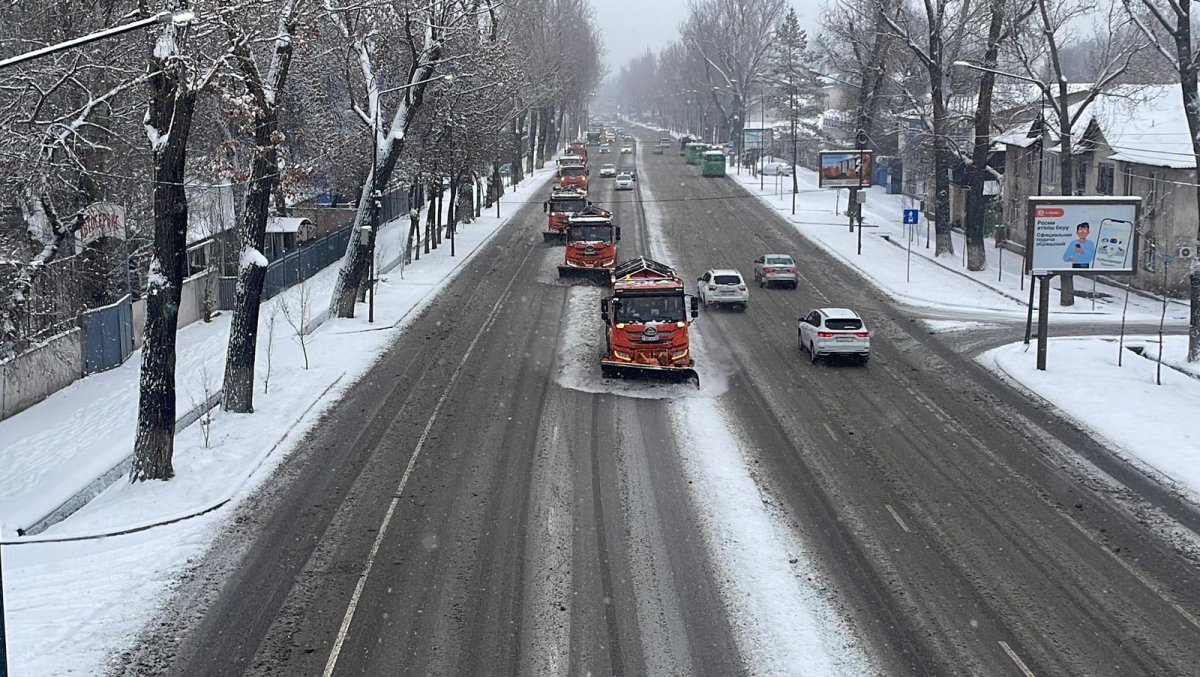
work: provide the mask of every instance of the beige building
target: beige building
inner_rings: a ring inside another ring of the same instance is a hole
[[[1077,195],[1132,195],[1144,198],[1140,225],[1141,255],[1133,286],[1157,293],[1165,289],[1175,297],[1187,294],[1187,273],[1196,249],[1198,219],[1195,163],[1179,85],[1151,85],[1098,96],[1078,119],[1073,130],[1074,189]],[[1002,208],[1010,242],[1023,249],[1025,238],[1027,196],[1061,194],[1059,169],[1061,148],[1057,135],[1048,130],[1044,154],[1039,149],[1039,129],[1035,121],[1009,131],[995,140],[1006,147]],[[1056,126],[1052,118],[1046,129],[1053,130]],[[1164,254],[1174,259],[1164,264]],[[1042,164],[1039,188],[1039,158]]]

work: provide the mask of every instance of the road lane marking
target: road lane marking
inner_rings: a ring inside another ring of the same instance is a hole
[[[1011,648],[1005,641],[998,641],[1000,646],[1026,677],[1036,677],[1034,674]]]
[[[838,436],[835,433],[831,427],[826,422],[822,422],[822,424],[826,430],[829,435],[835,442],[839,440]]]
[[[912,533],[912,532],[894,508],[889,504],[885,504],[885,507],[900,526],[906,533]]]
[[[472,355],[479,341],[492,325],[504,301],[508,298],[514,283],[519,278],[534,248],[530,248],[508,284],[448,380],[445,390],[439,399],[416,445],[378,530],[364,568],[359,577],[323,673],[323,677],[331,677],[336,666],[362,594],[385,535],[401,498],[408,480],[432,428],[440,413],[463,368]]]

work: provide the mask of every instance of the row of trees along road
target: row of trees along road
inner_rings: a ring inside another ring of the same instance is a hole
[[[320,192],[357,196],[352,236],[339,272],[330,310],[340,317],[353,317],[374,252],[374,238],[358,239],[373,221],[376,198],[386,190],[406,189],[416,214],[422,203],[441,196],[444,178],[461,198],[454,221],[469,219],[480,207],[473,196],[480,191],[489,205],[503,192],[500,167],[515,160],[514,179],[549,155],[570,124],[581,125],[588,98],[602,76],[602,48],[587,0],[397,0],[381,4],[327,0],[172,0],[164,5],[146,0],[53,0],[0,5],[0,59],[174,9],[190,9],[197,18],[188,25],[165,24],[91,43],[0,71],[0,295],[0,351],[11,356],[74,323],[79,310],[113,302],[129,291],[147,300],[132,481],[173,477],[176,333],[193,208],[232,193],[236,247],[229,258],[237,279],[222,396],[226,411],[253,412],[255,352],[265,273],[264,245],[267,219],[286,214],[289,204]],[[125,206],[129,233],[124,247],[101,240],[76,257],[68,248],[85,207],[98,201]],[[416,218],[410,220],[406,256],[420,256],[443,237],[434,220],[422,236]]]
[[[1092,104],[1099,96],[1138,98],[1140,85],[1179,83],[1195,154],[1200,153],[1200,70],[1191,28],[1190,0],[984,0],[829,0],[823,9],[819,32],[811,42],[792,22],[784,0],[691,0],[678,40],[656,53],[648,52],[624,65],[614,84],[615,94],[658,124],[738,143],[747,120],[748,102],[762,91],[774,106],[774,119],[788,119],[791,139],[798,148],[852,145],[880,156],[897,154],[901,140],[924,151],[917,170],[927,186],[924,197],[934,222],[936,256],[955,256],[950,213],[951,179],[956,167],[963,169],[966,263],[970,270],[985,269],[985,181],[1001,177],[987,164],[994,135],[1030,123],[1046,153],[1058,156],[1044,193],[1068,195],[1076,193],[1075,159]],[[830,108],[819,86],[779,75],[794,63],[793,45],[804,45],[800,71],[819,75],[819,83],[851,92],[830,115],[849,129],[836,140],[824,137],[816,112]],[[1200,361],[1200,259],[1194,259],[1187,271],[1191,306],[1188,361]],[[1062,277],[1060,305],[1074,304],[1074,285],[1070,275]],[[1200,205],[1200,178],[1194,182]]]

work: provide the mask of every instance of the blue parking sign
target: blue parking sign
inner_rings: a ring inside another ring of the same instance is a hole
[[[916,209],[903,209],[903,224],[908,225],[915,225],[919,224],[919,211]]]

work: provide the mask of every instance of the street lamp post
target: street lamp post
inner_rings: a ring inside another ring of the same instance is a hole
[[[184,26],[195,20],[195,15],[191,10],[160,11],[153,16],[126,24],[109,28],[2,60],[0,60],[0,69],[16,65],[62,51],[80,46],[142,28],[156,25],[171,24],[178,26]]]

